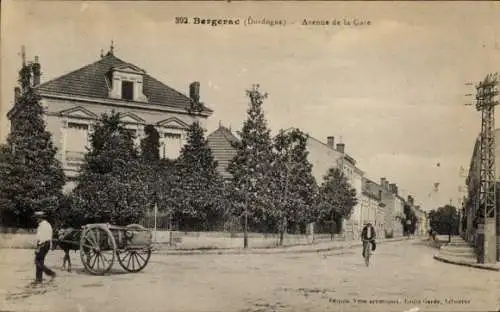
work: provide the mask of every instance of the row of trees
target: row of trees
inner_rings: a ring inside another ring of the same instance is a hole
[[[50,133],[46,131],[40,99],[31,86],[31,68],[26,64],[20,72],[22,93],[16,104],[17,113],[15,127],[0,150],[0,209],[3,225],[22,227],[33,226],[31,216],[35,210],[45,210],[55,217],[57,225],[72,226],[95,222],[108,222],[119,225],[138,223],[155,204],[159,211],[170,215],[173,221],[186,229],[195,226],[203,230],[219,228],[230,220],[243,223],[248,230],[270,232],[303,231],[306,222],[333,223],[348,217],[356,203],[356,193],[339,169],[331,169],[319,186],[311,173],[312,166],[307,159],[307,135],[299,130],[281,131],[273,138],[265,120],[262,106],[267,95],[260,93],[257,86],[246,92],[250,102],[247,119],[233,147],[238,151],[228,168],[233,178],[225,182],[217,171],[217,164],[208,145],[204,129],[195,121],[188,130],[188,138],[177,160],[173,161],[159,158],[159,134],[151,124],[145,127],[145,136],[139,147],[135,146],[133,135],[124,128],[117,113],[105,114],[98,120],[90,137],[90,145],[77,180],[77,187],[67,196],[63,196],[62,190],[65,180]],[[194,102],[191,112],[194,116],[202,106]]]

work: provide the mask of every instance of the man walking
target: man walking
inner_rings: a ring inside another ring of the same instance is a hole
[[[36,274],[36,278],[35,283],[38,284],[42,282],[43,273],[48,274],[53,280],[56,276],[55,272],[46,267],[44,263],[46,255],[51,248],[51,245],[53,233],[52,227],[48,221],[46,220],[45,213],[41,211],[37,211],[39,212],[35,212],[35,217],[38,223],[36,235],[36,247],[35,256]]]

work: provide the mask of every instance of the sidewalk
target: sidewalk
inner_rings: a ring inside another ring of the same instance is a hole
[[[250,254],[287,254],[308,253],[323,252],[353,248],[362,246],[361,241],[337,241],[333,241],[323,242],[315,244],[290,246],[286,247],[266,248],[251,248],[223,249],[181,250],[161,248],[156,249],[153,253],[164,255],[227,255]],[[377,240],[377,245],[385,243],[413,240],[417,240],[423,238],[419,236],[409,238],[403,237]]]
[[[459,236],[453,236],[451,242],[441,247],[439,252],[435,256],[434,254],[434,259],[446,263],[458,265],[471,267],[481,269],[495,271],[500,271],[500,263],[484,263],[486,264],[477,263],[477,258],[475,253],[472,247],[465,241]]]

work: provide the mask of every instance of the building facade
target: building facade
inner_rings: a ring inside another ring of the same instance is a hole
[[[399,194],[398,186],[394,183],[390,183],[385,177],[380,178],[380,183],[382,190],[382,202],[384,206],[384,219],[383,226],[384,236],[389,237],[397,237],[402,236],[403,232],[402,228],[401,219],[403,215],[405,201]]]
[[[364,173],[361,169],[357,167],[355,159],[345,153],[345,144],[341,143],[335,144],[333,136],[327,137],[327,142],[325,143],[313,137],[309,136],[307,141],[308,159],[312,166],[312,173],[319,186],[323,181],[324,177],[330,168],[342,168],[345,175],[351,185],[356,191],[358,202],[353,209],[350,219],[343,221],[343,232],[348,239],[359,239],[363,224],[361,211],[362,201],[362,181]]]
[[[362,190],[362,195],[361,212],[363,224],[369,222],[375,227],[376,231],[377,237],[384,237],[384,225],[385,205],[382,200],[384,190],[381,185],[367,178],[363,177]]]
[[[74,187],[74,179],[78,174],[81,163],[89,145],[89,139],[94,123],[103,113],[118,112],[126,128],[136,136],[137,145],[144,135],[144,125],[154,125],[160,135],[160,158],[176,158],[185,142],[187,128],[196,120],[202,124],[213,112],[203,104],[200,112],[192,113],[193,102],[199,102],[200,83],[194,82],[189,85],[189,96],[173,89],[147,74],[144,70],[115,56],[112,49],[95,62],[47,82],[40,84],[40,75],[33,77],[33,83],[41,98],[41,103],[45,110],[46,129],[51,132],[54,143],[58,150],[57,155],[70,182],[66,187],[66,191]],[[17,107],[15,104],[8,114],[11,124],[15,128]],[[17,87],[15,93],[17,98],[20,91]]]
[[[480,180],[481,150],[481,143],[480,136],[478,136],[475,143],[471,158],[467,177],[465,182],[467,186],[467,196],[463,206],[463,215],[465,226],[465,233],[463,233],[464,238],[473,245],[475,245],[476,233],[478,225],[483,223],[483,219],[478,217],[485,214],[479,209],[483,209],[480,203]],[[500,175],[500,144],[495,144],[495,169],[496,187],[497,193],[496,198],[497,202],[496,231],[496,236],[497,244],[500,244],[500,215],[499,211],[500,203],[500,183],[499,179]],[[494,134],[495,142],[499,142],[500,138],[500,129],[495,129]],[[500,252],[497,256],[497,261],[500,261]]]
[[[417,225],[416,232],[415,230],[415,235],[423,236],[427,235],[428,229],[427,213],[420,208],[419,206],[415,206],[414,210],[418,220]]]

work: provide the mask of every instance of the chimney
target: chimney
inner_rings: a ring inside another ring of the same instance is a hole
[[[21,90],[20,87],[15,87],[14,89],[15,95],[14,99],[14,103],[17,103],[19,98],[20,98],[21,94]]]
[[[412,196],[410,195],[408,195],[407,201],[410,206],[413,206],[414,204],[414,200]]]
[[[192,82],[189,87],[190,91],[190,97],[195,103],[199,103],[200,97],[200,83],[196,81],[194,82]]]
[[[337,146],[336,150],[341,153],[344,153],[345,148],[345,144],[343,143],[339,143],[335,146]]]
[[[389,183],[390,182],[386,179],[385,178],[383,188],[387,191],[389,191],[390,193]]]
[[[398,188],[396,183],[391,183],[390,185],[390,189],[393,194],[398,195]]]
[[[334,149],[335,147],[334,140],[334,136],[328,136],[327,139],[327,144],[330,148]]]
[[[385,189],[385,185],[386,179],[387,178],[384,177],[380,178],[380,184],[383,189]]]
[[[33,74],[33,86],[36,86],[40,84],[41,71],[41,67],[40,65],[38,56],[35,56],[35,60],[32,66]]]

